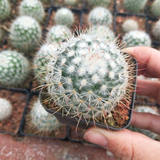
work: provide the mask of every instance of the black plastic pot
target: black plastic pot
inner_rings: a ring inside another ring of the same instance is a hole
[[[134,91],[132,93],[132,101],[130,106],[130,110],[128,110],[129,119],[128,120],[125,125],[121,128],[111,127],[113,126],[107,126],[104,124],[99,123],[95,122],[95,123],[92,121],[91,120],[87,126],[85,120],[82,119],[80,120],[79,121],[78,127],[85,129],[87,129],[94,126],[107,129],[116,130],[120,130],[124,129],[128,127],[131,121],[132,113],[132,111],[134,107],[134,103],[136,92],[135,93],[136,87],[136,83],[137,79],[136,74],[137,76],[138,66],[137,62],[134,58],[133,61],[135,64],[135,75],[134,80],[135,84]],[[77,126],[78,121],[77,120],[76,118],[71,118],[71,116],[69,116],[63,115],[63,117],[62,117],[62,113],[53,111],[53,110],[47,108],[42,104],[44,103],[41,103],[42,105],[46,111],[50,113],[55,115],[60,122],[71,126]],[[42,96],[42,91],[41,89],[39,96],[39,98],[40,102],[41,102]]]

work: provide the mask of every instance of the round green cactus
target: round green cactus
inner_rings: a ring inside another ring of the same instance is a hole
[[[10,86],[17,86],[21,84],[25,81],[28,76],[29,72],[29,63],[27,59],[21,54],[15,51],[14,51],[7,50],[0,52],[0,83],[1,85]]]
[[[91,11],[89,14],[88,21],[93,25],[102,25],[111,26],[112,24],[113,18],[111,12],[107,9],[103,7],[97,7],[92,10]]]
[[[56,25],[58,26],[52,26],[54,27],[50,28],[49,33],[48,31],[46,41],[47,43],[58,42],[63,42],[61,41],[66,40],[72,36],[70,35],[72,35],[70,30],[65,26],[61,25]]]
[[[10,116],[12,112],[12,107],[11,103],[7,100],[3,98],[0,98],[0,121],[5,120],[10,117]]]
[[[54,115],[48,113],[43,107],[40,103],[38,99],[38,101],[34,103],[33,107],[30,113],[31,121],[32,124],[29,125],[32,125],[41,132],[50,132],[54,130],[55,130],[61,126],[61,124]]]
[[[55,15],[55,20],[56,24],[63,25],[68,26],[66,27],[71,27],[74,21],[74,16],[71,10],[67,8],[62,8],[58,10]]]
[[[127,19],[129,20],[125,20],[122,25],[122,30],[125,32],[129,32],[134,30],[138,30],[139,26],[137,22],[138,21],[136,21],[132,19]]]
[[[64,0],[65,2],[65,4],[70,5],[75,5],[77,0]]]
[[[105,7],[103,6],[108,7],[110,5],[111,1],[112,0],[88,0],[89,5],[94,6],[102,6]]]
[[[126,45],[126,47],[142,46],[151,46],[151,40],[149,35],[143,31],[135,30],[136,31],[131,31],[125,34],[123,38],[123,43],[127,44]]]
[[[25,15],[30,16],[33,18],[34,18],[38,21],[42,21],[44,17],[44,10],[43,6],[41,2],[37,0],[23,0],[20,5],[19,8],[20,14],[21,16]]]
[[[8,1],[9,0],[0,0],[0,21],[4,20],[5,18],[9,16],[10,12],[11,8],[10,10],[10,5]]]
[[[151,7],[151,11],[154,16],[156,17],[160,17],[160,0],[155,0],[152,5]]]
[[[42,33],[41,28],[39,24],[36,20],[31,17],[27,16],[23,16],[19,17],[11,24],[10,35],[11,44],[16,48],[20,50],[21,51],[27,52],[37,48],[36,47],[39,45],[42,37]]]
[[[160,20],[158,20],[154,26],[152,30],[152,33],[156,40],[160,41]]]
[[[124,0],[123,3],[125,8],[130,12],[138,13],[139,12],[145,8],[147,1],[148,0]]]

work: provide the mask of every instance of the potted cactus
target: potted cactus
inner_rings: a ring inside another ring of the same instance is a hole
[[[45,69],[43,75],[45,75],[45,83],[41,89],[40,98],[41,103],[48,112],[54,114],[60,122],[78,126],[83,128],[87,128],[91,126],[98,126],[104,128],[108,127],[108,128],[117,130],[128,127],[130,121],[134,99],[136,79],[136,60],[128,54],[122,52],[117,45],[117,40],[107,39],[105,35],[106,30],[102,30],[97,34],[90,29],[87,31],[83,31],[76,37],[73,36],[61,43],[54,43],[54,50],[51,56],[46,54],[46,64],[44,65]]]

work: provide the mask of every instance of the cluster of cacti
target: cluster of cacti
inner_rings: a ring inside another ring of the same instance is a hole
[[[147,1],[148,0],[124,0],[123,3],[123,4],[127,11],[128,10],[130,12],[138,13],[139,12],[145,8]]]
[[[63,25],[68,26],[66,27],[71,27],[73,24],[74,20],[74,16],[71,10],[67,8],[62,8],[58,10],[55,15],[55,20],[56,24]]]
[[[0,98],[0,121],[4,120],[10,117],[10,116],[12,112],[12,107],[11,103],[7,100],[3,98]]]
[[[13,46],[21,51],[27,52],[28,51],[35,49],[40,42],[42,37],[42,33],[41,28],[39,24],[34,18],[27,16],[21,16],[14,20],[14,21],[11,26],[10,31],[10,37],[11,43]]]
[[[160,20],[158,20],[155,24],[152,30],[152,33],[155,38],[156,39],[160,41]]]
[[[15,51],[6,50],[1,52],[0,53],[0,84],[7,86],[17,86],[21,84],[25,81],[28,76],[29,72],[29,63],[27,59],[21,54]]]
[[[151,11],[154,16],[156,17],[160,17],[160,0],[155,0],[152,5],[151,7]]]
[[[122,41],[123,41],[124,44],[126,44],[126,47],[143,46],[149,46],[150,48],[151,44],[151,41],[150,37],[146,32],[138,30],[134,30],[136,31],[131,31],[125,34]]]
[[[113,19],[111,12],[107,9],[103,7],[97,7],[92,10],[91,11],[89,14],[88,21],[90,23],[93,25],[102,25],[111,26]]]
[[[4,20],[5,18],[9,16],[10,12],[11,8],[10,10],[10,5],[8,1],[9,0],[0,0],[0,21]]]
[[[57,26],[53,26],[52,29],[51,27],[48,33],[47,34],[46,42],[48,43],[61,42],[64,40],[66,40],[71,37],[72,34],[71,33],[70,28],[69,30],[66,26],[60,25],[55,25]]]
[[[75,5],[75,4],[77,0],[64,0],[65,2],[65,4],[70,5]]]
[[[54,115],[48,113],[43,107],[40,103],[38,99],[33,105],[33,107],[29,113],[30,119],[30,123],[29,125],[34,128],[35,128],[40,132],[50,132],[54,130],[55,130],[61,126],[61,124]]]
[[[102,6],[105,7],[103,6],[108,7],[110,5],[111,1],[112,0],[88,0],[88,4],[92,6]]]
[[[124,21],[122,25],[122,28],[123,32],[129,32],[134,30],[138,30],[139,26],[137,22],[138,21],[136,21],[132,19],[128,19]]]
[[[48,57],[49,62],[46,66],[45,79],[48,90],[49,95],[53,98],[53,103],[60,107],[63,111],[62,112],[68,115],[72,115],[82,117],[86,119],[90,119],[95,120],[95,118],[99,116],[103,117],[107,114],[112,114],[111,111],[123,100],[130,95],[127,88],[128,86],[132,87],[132,82],[130,81],[134,72],[133,70],[134,66],[132,62],[127,61],[131,58],[128,54],[123,54],[119,48],[114,41],[110,41],[105,37],[100,36],[89,31],[90,32],[83,32],[77,37],[72,37],[67,41],[60,44],[55,44],[56,49],[52,58]],[[45,57],[47,58],[47,54]]]
[[[20,14],[21,16],[25,15],[30,16],[33,18],[34,18],[39,21],[42,21],[44,17],[44,10],[43,6],[41,2],[37,0],[23,0],[20,5],[19,8]]]

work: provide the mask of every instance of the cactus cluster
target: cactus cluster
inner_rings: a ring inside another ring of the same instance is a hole
[[[55,15],[55,20],[56,24],[63,25],[68,26],[66,27],[71,27],[73,24],[74,20],[74,16],[71,10],[67,8],[62,8],[58,10]]]
[[[65,40],[71,37],[71,35],[72,35],[70,30],[65,26],[61,25],[57,25],[52,27],[51,27],[48,33],[47,34],[46,42],[48,43],[61,42],[64,40]]]
[[[152,33],[156,40],[160,41],[160,20],[158,20],[155,24],[152,30]]]
[[[10,117],[10,116],[12,112],[12,107],[11,103],[7,100],[3,98],[0,98],[0,121],[4,120]]]
[[[89,14],[88,21],[90,23],[93,25],[104,25],[110,27],[112,23],[113,19],[111,12],[107,9],[103,7],[97,7],[92,10],[91,11]]]
[[[44,10],[43,6],[41,2],[37,0],[23,0],[20,5],[19,7],[19,11],[21,16],[25,15],[30,16],[33,18],[34,18],[38,21],[42,21],[44,17]]]
[[[31,17],[27,16],[21,16],[14,20],[15,21],[11,24],[10,33],[10,37],[11,43],[13,46],[21,51],[27,52],[31,50],[35,49],[40,42],[41,41],[42,33],[41,28],[39,24],[36,20]]]
[[[151,7],[151,11],[154,16],[156,17],[160,17],[160,0],[155,0],[152,5]]]
[[[0,52],[0,84],[6,86],[17,86],[21,84],[25,81],[28,76],[29,72],[29,63],[27,59],[22,55],[19,53],[15,51],[14,51],[7,50]]]
[[[5,18],[9,16],[10,12],[11,8],[10,10],[10,5],[8,1],[9,0],[0,0],[0,21],[4,20]]]
[[[112,0],[88,0],[88,4],[92,6],[102,6],[105,7],[103,6],[108,7],[110,5],[111,1]]]
[[[144,9],[146,5],[147,1],[148,0],[124,0],[123,3],[123,4],[127,11],[128,10],[130,12],[137,13]]]
[[[150,37],[146,32],[138,30],[134,30],[136,31],[131,31],[125,34],[123,38],[123,43],[125,43],[127,47],[142,46],[149,46],[150,48],[151,44],[151,40]]]
[[[78,0],[64,0],[65,2],[65,4],[70,5],[75,5],[77,1]]]
[[[137,22],[138,21],[136,21],[132,19],[128,19],[124,21],[122,25],[122,28],[123,32],[129,32],[134,30],[138,30],[139,26]]]

